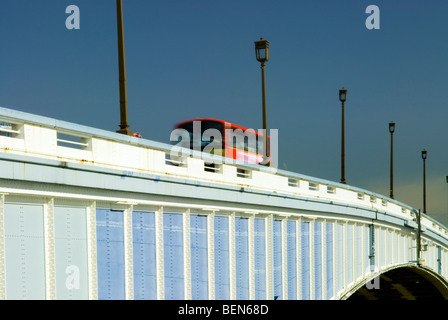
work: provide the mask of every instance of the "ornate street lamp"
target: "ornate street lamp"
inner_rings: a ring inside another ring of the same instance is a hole
[[[394,199],[393,188],[393,134],[395,130],[395,124],[393,121],[389,123],[389,131],[391,135],[391,141],[390,166],[390,198]]]
[[[268,143],[267,115],[266,108],[266,99],[265,76],[265,64],[269,59],[269,41],[260,38],[260,40],[255,42],[255,47],[256,59],[261,63],[262,77],[262,106],[263,126],[264,146],[266,159],[268,159],[270,155],[270,150]]]
[[[426,166],[425,162],[427,158],[427,151],[424,149],[421,153],[423,161],[423,212],[426,213],[427,213],[426,208]]]
[[[126,77],[125,55],[124,42],[123,12],[122,5],[122,0],[116,0],[117,12],[117,22],[118,44],[119,71],[119,77],[120,99],[120,129],[116,132],[119,133],[124,134],[132,136],[133,134],[129,129],[127,109],[127,100]]]
[[[339,90],[339,100],[341,101],[342,105],[342,116],[341,137],[341,183],[346,184],[345,175],[345,118],[344,109],[345,103],[347,96],[347,90],[343,88]]]
[[[261,37],[259,41],[255,41],[256,58],[259,62],[263,64],[269,60],[269,41],[265,40]]]

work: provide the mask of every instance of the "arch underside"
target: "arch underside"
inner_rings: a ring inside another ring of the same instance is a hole
[[[382,272],[366,282],[359,284],[346,295],[345,299],[353,301],[370,300],[385,300],[389,301],[398,300],[448,300],[448,284],[445,279],[431,269],[414,265],[406,265],[404,266],[396,267]]]

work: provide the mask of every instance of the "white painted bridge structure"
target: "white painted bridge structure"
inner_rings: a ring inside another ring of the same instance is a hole
[[[171,145],[128,136],[0,107],[0,299],[330,299],[398,297],[411,299],[426,297],[447,299],[448,265],[448,229],[427,215],[422,214],[406,204],[360,188],[263,166],[242,164],[234,161],[209,166],[217,157],[196,153],[184,157],[170,158]]]

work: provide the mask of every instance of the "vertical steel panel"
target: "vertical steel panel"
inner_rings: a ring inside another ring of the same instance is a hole
[[[315,241],[314,237],[315,229],[315,220],[310,221],[309,236],[309,248],[310,276],[310,299],[314,300],[315,298],[315,284],[316,286],[315,279],[315,247],[314,243]]]
[[[317,300],[322,300],[322,290],[323,286],[322,279],[322,222],[315,222],[314,225],[314,283],[314,294],[315,292],[314,298]]]
[[[375,258],[376,266],[380,271],[383,267],[383,260],[384,253],[382,245],[382,234],[381,227],[379,226],[375,226],[374,230],[375,234],[374,239],[375,237]]]
[[[297,237],[297,225],[296,221],[287,221],[287,274],[288,294],[287,296],[289,300],[296,300],[297,298]]]
[[[310,233],[309,235],[310,229],[310,222],[301,222],[301,277],[302,285],[301,292],[303,300],[311,300],[310,289]]]
[[[184,262],[183,239],[183,217],[181,214],[173,213],[163,213],[163,234],[164,256],[164,273],[165,299],[170,300],[175,300],[184,299],[185,295],[184,280]]]
[[[442,276],[446,277],[447,276],[446,273],[446,263],[442,263],[442,261],[446,262],[446,252],[445,248],[442,248],[441,255],[441,272]]]
[[[354,266],[353,267],[354,258],[353,260],[354,255],[353,251],[354,243],[353,235],[354,231],[353,224],[347,222],[346,227],[346,242],[345,244],[347,249],[346,262],[346,282],[347,284],[351,283],[354,279],[353,278],[353,272]]]
[[[326,299],[331,299],[334,294],[334,289],[333,285],[334,281],[333,264],[333,231],[334,223],[327,222],[325,225],[326,231],[325,229],[326,254],[325,252],[326,262]]]
[[[337,242],[336,249],[337,255],[336,253],[337,259],[336,270],[337,288],[337,292],[339,292],[343,290],[345,286],[344,277],[345,272],[344,271],[345,268],[344,259],[345,252],[344,247],[344,225],[341,223],[337,223],[336,226],[336,234]]]
[[[253,214],[248,218],[248,240],[249,262],[249,299],[254,301],[255,297],[255,246],[254,242],[255,238],[255,227],[254,222],[255,224],[255,218]]]
[[[98,279],[97,256],[97,247],[96,224],[96,202],[91,200],[87,208],[87,224],[88,262],[89,291],[89,299],[94,300],[98,300]]]
[[[164,226],[163,207],[159,207],[155,213],[155,223],[156,233],[155,231],[156,239],[156,273],[157,289],[156,291],[158,300],[161,300],[165,298],[165,283],[164,278],[165,280],[164,271]]]
[[[125,264],[124,241],[124,225],[123,212],[109,209],[97,209],[97,235],[98,279],[98,298],[101,300],[121,300],[125,299]]]
[[[215,299],[219,300],[223,300],[230,299],[230,267],[229,260],[230,256],[229,247],[229,218],[222,216],[214,216],[214,236],[215,258]]]
[[[355,224],[355,253],[354,257],[356,262],[355,279],[357,279],[361,277],[363,273],[363,257],[362,253],[363,243],[363,237],[362,235],[363,225],[359,224]]]
[[[134,291],[133,268],[134,265],[133,260],[133,232],[132,219],[133,205],[131,205],[123,211],[124,217],[124,244],[125,266],[125,300],[134,300]]]
[[[207,233],[208,261],[208,290],[209,294],[208,298],[211,300],[215,300],[215,252],[214,233],[215,213],[211,212],[207,217],[207,227],[208,233]]]
[[[44,228],[45,250],[46,291],[46,300],[54,300],[56,296],[55,279],[55,247],[54,224],[54,198],[48,198],[43,206],[44,210]]]
[[[141,212],[133,211],[133,261],[134,283],[134,299],[139,300],[152,300],[157,299],[157,290],[156,257],[156,238],[155,217],[155,213],[151,212]]]
[[[282,300],[284,298],[282,292],[282,220],[274,220],[274,226],[273,224],[274,229],[273,240],[273,257],[274,279],[274,299]]]
[[[88,284],[88,253],[87,230],[87,213],[85,208],[55,207],[54,212],[55,259],[56,287],[56,299],[69,300],[89,299]]]
[[[392,238],[392,230],[388,229],[385,230],[386,235],[385,240],[386,240],[385,244],[386,256],[385,264],[386,266],[390,266],[392,262],[393,247],[394,245]]]
[[[255,280],[255,299],[260,300],[267,299],[266,272],[266,224],[265,219],[256,218],[254,222],[254,240]]]
[[[297,270],[296,269],[297,275],[297,281],[296,285],[297,291],[297,298],[298,300],[302,300],[302,264],[301,258],[302,254],[301,246],[302,248],[301,235],[301,226],[302,220],[300,217],[296,222],[296,248],[297,248],[296,252]]]
[[[381,226],[381,239],[382,261],[382,265],[383,269],[386,268],[389,251],[389,247],[387,245],[388,240],[387,237],[388,230],[386,228],[382,228]]]
[[[404,236],[403,242],[404,260],[402,260],[406,263],[410,261],[411,259],[410,255],[411,253],[411,248],[410,236],[406,234]]]
[[[236,297],[236,264],[235,241],[235,212],[233,212],[229,217],[229,258],[230,272],[229,276],[230,282],[230,299],[235,301]]]
[[[382,227],[378,227],[379,235],[378,239],[379,241],[379,245],[380,251],[379,249],[380,263],[380,269],[384,269],[386,265],[387,246],[386,245],[386,230]]]
[[[245,300],[249,299],[249,260],[248,237],[248,219],[244,218],[236,217],[235,220],[235,245],[236,279],[236,299],[241,300]]]
[[[0,300],[5,300],[6,298],[6,288],[5,265],[5,243],[4,239],[5,235],[4,230],[4,212],[5,196],[4,194],[0,194]]]
[[[6,285],[6,299],[25,299],[38,300],[46,298],[45,252],[44,233],[44,218],[43,207],[39,205],[15,204],[4,204],[5,251]]]
[[[368,249],[367,251],[368,246],[368,242],[366,225],[365,224],[361,224],[360,226],[361,230],[361,240],[362,238],[361,245],[361,256],[359,257],[361,260],[361,276],[364,278],[366,274],[366,270],[367,266],[366,262],[366,258],[368,255]]]
[[[274,224],[274,218],[272,214],[267,217],[266,222],[266,271],[267,279],[266,277],[267,289],[267,299],[274,299],[274,270],[273,259],[274,261],[273,252],[273,246]]]
[[[333,272],[333,298],[335,298],[337,294],[337,245],[337,234],[336,230],[337,226],[337,222],[335,220],[332,224],[333,235],[332,238],[333,243],[332,247],[333,255],[333,262],[332,266]]]
[[[393,264],[397,264],[399,261],[399,236],[398,231],[394,230],[393,233],[393,241],[394,243],[392,257]]]
[[[374,272],[373,271],[375,268],[375,259],[376,261],[375,254],[375,248],[376,244],[375,239],[375,226],[372,224],[370,224],[369,227],[369,260],[370,272]]]
[[[322,298],[320,299],[327,299],[327,266],[326,259],[327,253],[326,226],[326,220],[323,220],[321,224],[322,224],[321,229],[321,240],[322,246],[321,250],[322,268],[322,292],[321,294]]]
[[[288,275],[287,254],[287,221],[285,217],[283,220],[282,218],[282,236],[281,234],[282,242],[282,274],[282,300],[287,300],[288,298]]]
[[[190,240],[191,246],[191,298],[197,300],[206,300],[208,297],[208,263],[207,230],[207,216],[191,215],[190,218],[190,224],[191,236]]]
[[[401,264],[406,262],[405,259],[405,249],[404,240],[405,238],[403,233],[401,233],[398,235],[399,239],[399,245],[398,249],[399,257],[399,263]]]
[[[183,212],[182,217],[182,226],[183,248],[183,276],[184,300],[192,300],[191,275],[191,262],[192,264],[191,257],[191,234],[190,221],[191,223],[190,209],[188,209]]]
[[[445,277],[446,277],[446,268],[445,263],[442,263],[442,259],[444,262],[446,258],[446,252],[445,248],[442,248],[441,253],[441,275]]]
[[[375,244],[374,242],[375,250],[375,266],[379,269],[381,269],[382,263],[382,258],[383,250],[381,246],[382,245],[381,236],[381,228],[378,226],[374,225],[374,234]]]

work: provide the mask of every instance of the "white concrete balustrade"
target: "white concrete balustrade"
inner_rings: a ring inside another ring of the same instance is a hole
[[[183,178],[201,181],[206,181],[274,192],[301,196],[312,199],[323,199],[358,206],[362,206],[385,212],[409,220],[416,219],[411,207],[384,196],[337,183],[300,175],[288,176],[286,172],[272,168],[259,168],[234,162],[220,164],[220,169],[214,172],[204,170],[204,160],[199,157],[189,156],[180,157],[182,164],[166,161],[166,157],[171,151],[170,146],[160,144],[158,148],[142,139],[130,137],[124,141],[114,140],[108,137],[115,135],[105,131],[96,130],[99,134],[92,134],[88,127],[76,126],[77,131],[72,129],[45,126],[41,124],[27,122],[0,116],[0,121],[9,124],[13,130],[8,128],[0,129],[4,133],[14,132],[12,137],[0,135],[0,145],[3,152],[13,153],[96,166]],[[424,216],[421,222],[423,226],[436,232],[448,237],[448,230],[442,225]],[[71,135],[72,144],[66,143],[62,146],[57,134]],[[246,171],[243,175],[237,173],[240,168]]]
[[[367,281],[390,269],[416,264],[417,215],[415,209],[394,199],[356,187],[263,166],[251,165],[200,153],[174,156],[170,145],[78,125],[0,107],[0,272],[0,299],[18,298],[73,299],[262,299],[345,299]],[[422,213],[422,265],[445,280],[448,276],[448,228]],[[15,256],[11,248],[18,250]]]

